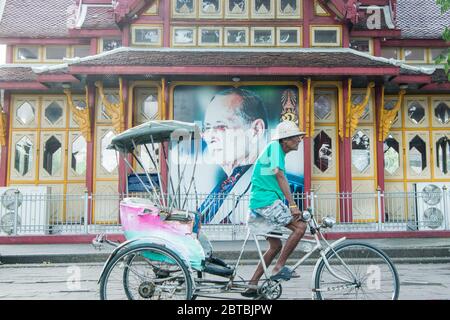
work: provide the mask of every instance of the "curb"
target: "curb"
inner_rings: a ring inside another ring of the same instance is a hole
[[[88,263],[92,262],[99,263],[105,263],[111,252],[106,252],[92,253],[62,254],[34,254],[12,255],[0,255],[0,264],[20,264],[73,263]],[[379,248],[384,251],[395,263],[450,263],[450,247],[432,248],[383,248]],[[228,251],[215,251],[213,255],[226,261],[230,264],[238,259],[240,252],[235,250]],[[255,264],[259,259],[259,255],[257,251],[253,250],[249,250],[244,252],[241,260],[243,264]],[[305,252],[297,250],[292,253],[290,260],[296,261],[305,255]],[[305,263],[309,263],[313,264],[320,255],[316,251]]]

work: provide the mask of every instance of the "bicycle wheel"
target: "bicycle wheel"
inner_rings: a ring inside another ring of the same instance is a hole
[[[175,252],[162,246],[154,244],[142,244],[125,249],[112,259],[108,266],[106,271],[100,282],[100,299],[105,300],[176,300],[191,299],[193,290],[192,281],[189,270],[186,265]]]
[[[394,300],[398,299],[400,286],[398,274],[394,265],[383,251],[368,244],[363,243],[349,242],[337,246],[334,250],[330,250],[326,256],[332,271],[345,280],[337,278],[329,269],[326,265],[324,260],[322,259],[318,267],[315,277],[315,295],[317,299],[382,300]]]

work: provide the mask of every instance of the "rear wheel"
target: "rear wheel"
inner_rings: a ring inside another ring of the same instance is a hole
[[[189,269],[181,258],[173,251],[163,246],[154,244],[142,244],[125,249],[121,252],[110,262],[100,283],[100,299],[106,300],[179,300],[192,298],[192,281]]]
[[[317,299],[338,299],[361,300],[394,300],[398,299],[400,286],[398,274],[394,265],[383,251],[368,244],[350,242],[337,246],[334,250],[330,250],[326,256],[333,272],[347,281],[338,278],[328,269],[323,258],[319,265],[315,277],[315,294]]]

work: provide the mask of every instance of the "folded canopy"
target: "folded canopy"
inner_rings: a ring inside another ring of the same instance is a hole
[[[195,123],[191,123],[172,120],[154,120],[129,129],[113,138],[108,148],[124,153],[133,151],[135,145],[138,146],[143,144],[156,143],[167,141],[174,139],[178,140],[180,136],[186,137],[187,136],[193,134],[195,138],[199,138],[200,129]]]

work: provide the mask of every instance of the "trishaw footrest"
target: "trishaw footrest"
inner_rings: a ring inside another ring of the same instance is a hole
[[[224,262],[224,261],[218,258],[214,257],[207,257],[204,272],[215,275],[225,277],[229,277],[233,274],[234,270],[235,269]]]

